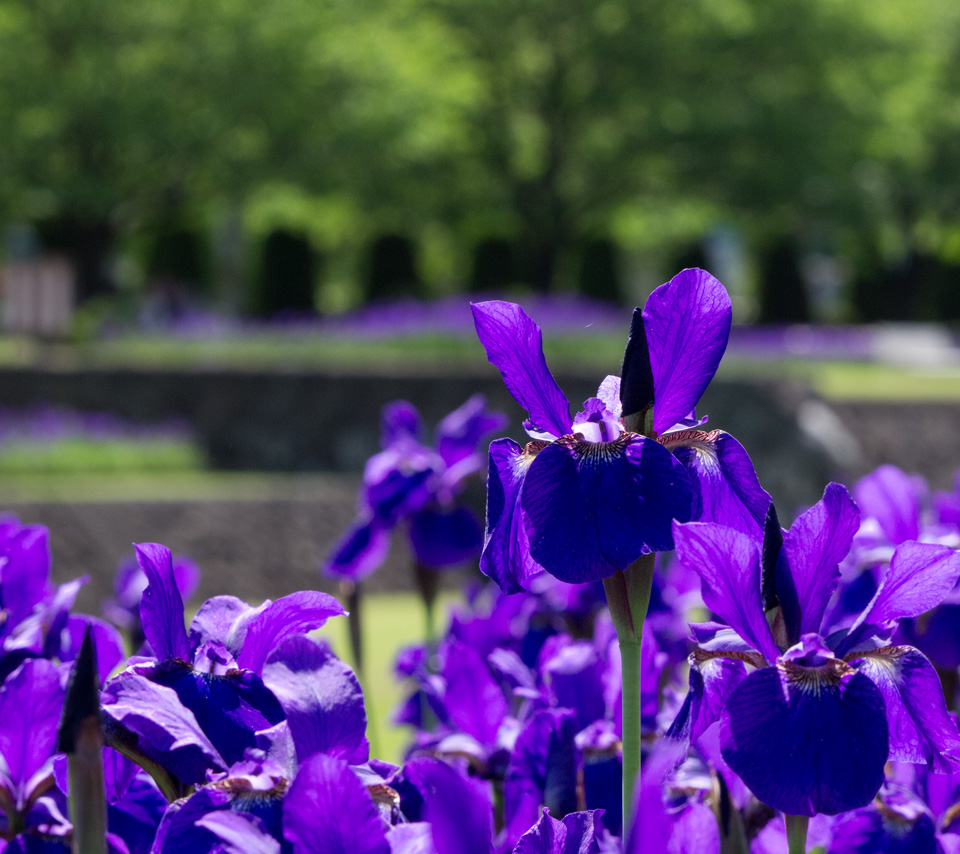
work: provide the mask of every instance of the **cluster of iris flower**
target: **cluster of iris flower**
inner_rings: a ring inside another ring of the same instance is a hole
[[[346,611],[332,595],[307,590],[254,606],[227,594],[206,600],[187,625],[183,601],[197,584],[197,569],[159,544],[138,544],[134,563],[123,565],[104,619],[72,613],[83,579],[54,586],[46,530],[5,518],[0,530],[0,854],[123,852],[129,854],[714,854],[794,852],[960,852],[960,743],[955,715],[960,635],[960,491],[932,494],[920,480],[886,465],[847,489],[834,483],[785,530],[743,447],[726,432],[705,429],[693,410],[719,364],[730,328],[730,302],[722,285],[703,271],[685,271],[660,288],[634,316],[621,377],[610,377],[575,416],[544,363],[539,327],[517,307],[500,301],[474,305],[477,330],[490,358],[528,414],[526,446],[501,438],[490,446],[485,530],[456,499],[465,477],[483,467],[478,443],[502,421],[475,398],[439,426],[435,448],[424,446],[416,410],[399,403],[385,413],[384,451],[368,466],[358,519],[328,564],[355,578],[376,567],[390,529],[406,525],[416,560],[437,569],[482,547],[479,566],[492,581],[471,587],[442,635],[400,652],[395,669],[410,689],[394,720],[410,729],[410,746],[401,765],[371,756],[363,691],[356,673],[311,633]]]

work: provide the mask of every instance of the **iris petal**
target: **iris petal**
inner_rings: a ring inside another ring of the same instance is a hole
[[[673,549],[672,519],[689,520],[692,495],[688,476],[678,461],[658,443],[632,433],[625,433],[613,442],[589,443],[568,435],[546,446],[532,462],[521,489],[520,504],[525,513],[532,557],[559,580],[576,583],[599,580],[627,567],[642,554]]]
[[[531,578],[542,573],[543,569],[530,555],[526,532],[519,503],[520,489],[534,454],[529,445],[526,451],[510,439],[501,439],[493,442],[490,447],[487,490],[486,527],[484,548],[480,562],[480,569],[487,576],[494,579],[505,593],[519,593]],[[543,443],[530,443],[538,449]]]
[[[488,360],[500,370],[505,384],[514,398],[528,413],[534,427],[558,437],[568,433],[571,423],[569,402],[549,371],[543,354],[541,330],[517,304],[501,301],[489,301],[471,305],[477,333],[486,351]]]
[[[921,504],[923,497],[917,479],[908,475],[895,466],[883,465],[859,481],[854,488],[854,495],[864,518],[875,518],[891,544],[898,544],[907,540],[915,540],[919,537]]]
[[[321,753],[314,756],[301,765],[297,776],[283,800],[283,830],[285,839],[292,844],[295,854],[390,854],[390,847],[386,839],[385,827],[367,790],[358,778],[342,760]]]
[[[851,661],[858,671],[869,677],[880,690],[885,701],[890,738],[890,759],[925,764],[932,770],[941,773],[952,773],[960,770],[960,743],[955,720],[947,710],[939,677],[931,664],[919,651],[909,647],[887,647]]]
[[[271,656],[264,668],[264,683],[277,698],[283,709],[301,762],[313,755],[322,752],[358,764],[367,761],[369,749],[365,735],[367,721],[361,687],[354,672],[322,645],[306,637],[294,637],[285,641]]]
[[[860,523],[860,515],[857,507],[846,488],[835,482],[827,486],[821,501],[799,516],[786,534],[776,567],[776,588],[791,643],[796,643],[803,634],[818,632],[828,602],[839,580],[839,564],[848,553]]]
[[[175,580],[170,549],[158,544],[147,543],[135,545],[137,560],[148,579],[148,584],[142,595],[140,610],[144,634],[157,658],[161,660],[175,658],[190,661],[191,651],[185,627],[183,602]]]
[[[721,717],[720,734],[723,758],[761,801],[790,815],[838,814],[870,803],[882,784],[888,752],[888,733],[883,697],[871,680],[834,659],[819,667],[806,668],[787,661],[775,668],[765,668],[748,675],[732,694]]]
[[[696,571],[701,577],[701,590],[705,605],[718,615],[771,664],[779,657],[779,651],[765,617],[761,599],[760,553],[757,543],[746,535],[725,526],[707,523],[692,523],[674,526],[678,558],[688,567]]]
[[[732,305],[724,286],[710,274],[700,269],[686,269],[653,292],[644,306],[643,317],[653,374],[655,396],[653,428],[658,434],[668,429],[693,410],[716,371],[726,347],[732,320]]]
[[[749,456],[740,443],[731,435],[722,431],[707,433],[700,431],[683,431],[678,434],[668,434],[661,439],[664,443],[690,472],[694,495],[692,518],[698,521],[719,523],[745,533],[759,536],[762,532],[771,497],[760,484]]]
[[[947,546],[909,542],[897,546],[886,574],[880,583],[873,598],[838,646],[837,653],[842,655],[876,630],[891,626],[898,619],[918,616],[936,607],[947,595],[960,577],[960,555]]]

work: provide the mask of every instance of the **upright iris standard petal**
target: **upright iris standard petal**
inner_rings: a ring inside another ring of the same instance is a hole
[[[577,802],[578,756],[575,744],[576,722],[574,713],[567,709],[547,709],[536,712],[526,724],[518,737],[506,771],[504,786],[504,822],[507,838],[511,841],[518,839],[537,819],[541,805],[547,806],[554,814],[562,816],[576,810]]]
[[[896,548],[891,563],[872,600],[861,614],[837,648],[838,654],[844,654],[874,631],[888,629],[899,619],[918,616],[936,607],[953,588],[960,577],[960,554],[946,546],[913,542],[906,542]]]
[[[931,770],[941,773],[954,773],[960,771],[960,739],[955,718],[946,708],[940,679],[930,662],[916,649],[901,646],[883,648],[849,661],[857,670],[871,679],[884,697],[890,736],[890,759],[927,765]]]
[[[53,663],[43,659],[26,661],[6,679],[0,691],[0,786],[8,786],[15,801],[13,805],[17,810],[23,809],[31,792],[44,778],[52,773],[51,759],[56,748],[58,726],[65,693],[60,683],[57,667]]]
[[[436,444],[437,450],[447,467],[451,467],[476,454],[483,437],[501,430],[506,426],[507,420],[503,413],[490,411],[486,407],[486,398],[481,394],[475,394],[462,405],[444,417],[436,427]]]
[[[387,404],[383,408],[381,416],[381,447],[386,448],[396,443],[401,443],[406,441],[419,442],[422,432],[422,421],[419,411],[409,402],[402,400],[398,400]]]
[[[839,579],[839,564],[848,553],[860,523],[860,514],[848,491],[841,484],[831,483],[827,487],[820,502],[798,517],[786,535],[776,567],[776,587],[791,644],[797,642],[803,634],[819,631],[826,607]]]
[[[48,528],[38,525],[21,525],[14,517],[0,521],[0,558],[5,559],[0,567],[0,602],[7,613],[6,621],[8,629],[15,626],[30,615],[36,606],[44,597],[49,579],[51,563]]]
[[[891,465],[884,465],[859,480],[854,489],[854,494],[863,517],[876,519],[890,543],[898,544],[908,540],[915,540],[919,537],[922,494],[916,478]]]
[[[535,429],[558,437],[569,433],[571,422],[569,402],[549,371],[543,354],[541,330],[517,304],[501,301],[489,301],[472,305],[477,334],[486,351],[488,360],[500,370],[507,388],[518,403],[526,410]]]
[[[626,433],[612,442],[587,442],[568,435],[544,447],[531,463],[521,488],[520,505],[527,519],[531,556],[560,581],[575,583],[599,580],[627,567],[642,554],[673,549],[672,519],[689,520],[692,496],[689,479],[681,464],[658,443],[633,433]]]
[[[294,854],[390,854],[390,847],[386,840],[385,829],[370,794],[358,778],[342,760],[320,753],[303,763],[283,802],[283,830],[286,840],[292,843]]]
[[[232,636],[237,626],[242,624],[244,632],[247,623],[257,613],[256,609],[237,597],[226,595],[219,595],[206,600],[199,608],[191,623],[189,631],[189,642],[194,649],[208,642],[222,642],[235,656],[239,654],[242,636],[235,642]]]
[[[251,621],[246,631],[241,652],[238,657],[238,665],[259,674],[269,654],[287,638],[307,633],[323,626],[329,617],[346,615],[346,611],[336,599],[328,594],[315,591],[301,591],[281,598],[270,604]]]
[[[492,799],[489,784],[465,776],[441,761],[432,759],[418,759],[410,763],[413,779],[422,796],[424,817],[431,827],[431,833],[436,854],[489,854],[492,850]]]
[[[771,498],[760,484],[749,456],[740,443],[731,435],[719,430],[706,433],[696,430],[665,434],[660,441],[677,457],[690,473],[694,493],[692,520],[719,523],[747,534],[758,535],[762,533]]]
[[[507,703],[499,686],[492,676],[485,662],[473,648],[450,638],[439,651],[442,662],[442,674],[446,683],[444,701],[452,726],[476,739],[481,745],[490,746],[495,743],[498,730],[508,711]]]
[[[681,272],[653,292],[645,304],[642,315],[649,350],[655,393],[653,429],[659,434],[678,423],[694,408],[716,372],[728,341],[732,318],[732,306],[724,285],[704,270],[689,269]]]
[[[531,556],[519,501],[522,484],[536,453],[545,445],[541,442],[533,442],[525,449],[507,438],[494,441],[490,446],[487,497],[485,542],[479,568],[487,576],[494,579],[505,593],[519,593],[529,580],[545,571]]]
[[[190,660],[191,650],[184,623],[184,610],[182,598],[176,583],[170,550],[161,544],[147,543],[135,545],[137,560],[148,579],[148,584],[142,596],[140,610],[143,632],[155,656],[160,660],[177,658],[186,661]]]
[[[703,601],[771,664],[776,661],[780,653],[765,617],[761,600],[760,553],[756,542],[747,536],[731,528],[707,523],[691,523],[674,527],[678,558],[701,576]]]
[[[883,697],[871,680],[833,658],[811,668],[791,661],[755,671],[740,683],[729,699],[721,719],[720,735],[723,758],[759,800],[789,815],[810,816],[820,813],[835,814],[863,806],[871,801],[882,784],[888,752],[888,736]]]
[[[361,687],[353,671],[325,647],[306,637],[294,637],[285,641],[271,656],[264,669],[264,682],[277,698],[283,708],[301,762],[318,753],[326,753],[356,764],[367,761],[369,750],[365,735],[367,721]]]

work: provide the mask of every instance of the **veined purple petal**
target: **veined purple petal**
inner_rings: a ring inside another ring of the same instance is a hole
[[[209,642],[222,642],[235,657],[239,654],[242,644],[243,636],[235,637],[236,627],[241,626],[244,632],[246,628],[246,622],[255,615],[256,609],[237,597],[226,595],[219,595],[206,600],[200,607],[191,623],[189,631],[189,642],[192,648],[196,649]]]
[[[238,665],[259,675],[268,656],[287,638],[306,633],[322,627],[330,617],[346,615],[345,609],[333,596],[316,591],[301,591],[281,598],[270,604],[251,621],[247,628],[238,660]]]
[[[790,661],[751,673],[738,686],[728,700],[719,724],[723,759],[761,801],[790,815],[838,814],[870,803],[882,784],[888,752],[888,736],[883,697],[871,680],[834,659],[816,667],[805,667]]]
[[[335,578],[343,578],[357,581],[362,580],[370,575],[383,564],[389,552],[391,528],[385,525],[376,517],[356,519],[339,539],[321,569],[324,575]]]
[[[386,448],[399,442],[411,441],[419,443],[422,435],[422,422],[420,414],[414,405],[402,399],[388,403],[383,407],[381,415],[381,447]]]
[[[367,721],[361,687],[353,671],[324,646],[306,637],[294,637],[288,639],[273,652],[263,670],[264,682],[277,698],[282,706],[297,749],[297,757],[302,762],[317,753],[326,753],[356,764],[366,761],[369,750],[365,735]]]
[[[508,711],[507,703],[501,690],[486,664],[476,651],[457,641],[450,639],[443,644],[440,654],[442,662],[442,674],[446,683],[444,702],[452,726],[476,739],[483,746],[490,747],[495,744],[498,730]]]
[[[135,544],[137,560],[148,579],[148,584],[141,597],[140,612],[144,635],[158,660],[171,659],[191,660],[192,651],[187,636],[184,621],[184,609],[181,595],[176,583],[170,550],[159,543]]]
[[[851,660],[853,666],[872,680],[879,689],[885,701],[890,740],[890,759],[915,763],[925,763],[929,769],[941,773],[960,772],[960,739],[955,718],[947,710],[939,677],[931,664],[919,651],[909,647],[887,647]]]
[[[512,854],[596,854],[599,850],[596,833],[600,818],[594,810],[570,813],[561,822],[550,817],[548,809],[544,809],[543,813],[535,825],[521,837]]]
[[[923,497],[916,478],[908,475],[894,465],[883,465],[857,482],[854,488],[854,494],[863,518],[876,518],[889,542],[895,545],[908,540],[915,540],[919,537],[921,504]]]
[[[0,530],[0,601],[8,613],[7,620],[10,626],[15,626],[30,615],[37,604],[43,600],[49,580],[51,562],[48,529],[40,525],[21,525],[16,519],[6,518]]]
[[[281,847],[279,842],[268,833],[262,821],[255,817],[227,810],[221,810],[205,815],[196,821],[196,825],[210,832],[219,839],[223,847],[223,854],[280,854]]]
[[[676,817],[668,849],[669,854],[720,854],[721,848],[720,833],[717,819],[710,807],[703,803],[690,801]]]
[[[476,330],[490,362],[500,370],[505,384],[513,397],[528,413],[535,428],[557,437],[567,434],[571,427],[570,405],[547,367],[543,353],[541,330],[517,304],[501,301],[489,301],[472,304]]]
[[[507,840],[514,843],[537,819],[542,804],[560,816],[577,810],[577,777],[579,758],[575,744],[576,720],[573,712],[565,709],[547,709],[536,712],[526,724],[518,737],[506,771],[504,786],[504,830]]]
[[[457,506],[449,509],[426,508],[414,514],[410,520],[410,543],[418,562],[427,567],[437,569],[453,566],[476,557],[479,553],[483,544],[483,534],[472,510],[465,506]]]
[[[761,536],[771,499],[768,493],[761,487],[751,460],[739,442],[731,435],[722,431],[703,432],[692,430],[662,436],[661,440],[689,471],[694,495],[692,517],[694,521],[715,522],[753,536]]]
[[[604,666],[593,643],[585,640],[575,641],[563,634],[548,639],[541,654],[540,670],[544,681],[549,689],[553,706],[572,709],[576,713],[578,731],[603,718],[605,713],[604,688]]]
[[[625,433],[615,441],[600,443],[580,441],[570,435],[545,446],[532,462],[521,487],[520,503],[526,518],[532,558],[561,581],[576,583],[599,580],[627,567],[642,554],[673,549],[672,520],[689,520],[692,494],[689,479],[681,464],[657,442],[633,433]]]
[[[404,769],[423,798],[423,817],[431,825],[433,841],[437,854],[489,854],[492,850],[492,799],[489,784],[465,776],[442,761],[424,758],[412,760]]]
[[[519,496],[523,481],[536,452],[543,443],[533,443],[525,450],[508,438],[495,440],[490,446],[487,493],[485,545],[480,560],[480,568],[483,573],[496,581],[504,593],[516,593],[521,591],[529,580],[543,572],[543,568],[532,558],[519,504]]]
[[[659,434],[678,422],[694,408],[716,372],[727,344],[732,320],[731,302],[724,286],[710,274],[700,269],[686,269],[651,294],[643,308],[643,318],[653,375],[655,396],[653,429]]]
[[[732,528],[708,523],[690,523],[685,525],[674,524],[674,533],[678,559],[701,576],[703,602],[764,656],[768,663],[775,663],[780,653],[765,617],[761,599],[760,555],[758,542]]]
[[[887,628],[902,618],[918,616],[936,607],[953,588],[960,577],[960,555],[947,546],[912,542],[900,544],[895,551],[889,567],[869,605],[861,614],[837,648],[841,656],[878,628]]]
[[[663,793],[666,777],[686,757],[686,749],[674,742],[663,740],[655,745],[641,771],[635,791],[633,809],[634,821],[629,835],[624,842],[624,854],[668,854],[668,845],[673,827],[673,823],[664,803]]]
[[[391,854],[437,854],[433,843],[432,828],[428,822],[409,822],[404,824],[395,825],[388,831],[387,836]]]
[[[156,684],[134,672],[127,669],[108,681],[101,695],[103,713],[137,736],[139,749],[187,784],[205,783],[208,769],[226,770],[226,764],[189,709],[185,708],[172,688]]]
[[[385,833],[385,827],[366,788],[343,760],[320,753],[304,762],[283,801],[283,825],[285,838],[292,843],[294,854],[391,854]]]
[[[464,404],[444,417],[437,426],[436,435],[436,444],[437,450],[448,468],[475,454],[484,437],[505,428],[508,420],[503,413],[487,410],[485,397],[481,394],[474,394]]]
[[[847,554],[860,524],[860,514],[848,491],[840,484],[832,483],[827,486],[822,500],[798,517],[784,537],[784,542],[776,567],[776,587],[791,644],[797,642],[802,635],[819,631],[825,608],[839,580],[839,564]]]
[[[667,737],[689,745],[694,744],[708,727],[719,719],[727,700],[746,675],[744,662],[706,653],[698,650],[690,656],[689,683],[688,692],[683,704],[667,733]]]
[[[32,790],[43,777],[52,773],[51,761],[56,748],[57,731],[65,693],[61,685],[57,666],[45,659],[32,659],[26,661],[6,679],[0,691],[0,753],[14,788],[15,807],[19,810],[24,807]]]
[[[158,684],[172,688],[185,708],[192,712],[199,726],[208,737],[227,764],[232,764],[243,759],[247,749],[259,746],[258,733],[274,726],[284,720],[284,712],[277,699],[255,672],[227,667],[224,672],[209,672],[175,664],[154,668],[151,672],[145,669],[143,674]],[[207,647],[210,652],[216,655],[216,649]],[[198,665],[202,657],[198,654]]]

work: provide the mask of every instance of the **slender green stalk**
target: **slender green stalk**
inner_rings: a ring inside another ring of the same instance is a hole
[[[788,854],[806,854],[806,843],[809,818],[805,816],[784,815],[788,846]]]
[[[640,673],[641,647],[638,641],[620,639],[619,644],[621,655],[623,677],[622,692],[622,728],[623,784],[622,788],[624,827],[624,839],[633,820],[632,812],[634,795],[634,786],[640,773],[641,757],[640,718]]]
[[[622,664],[622,754],[623,772],[622,801],[624,818],[623,839],[627,838],[634,818],[632,813],[635,786],[639,778],[641,762],[641,648],[642,632],[651,593],[654,569],[655,554],[642,556],[624,571],[603,580],[610,610],[617,632]]]

